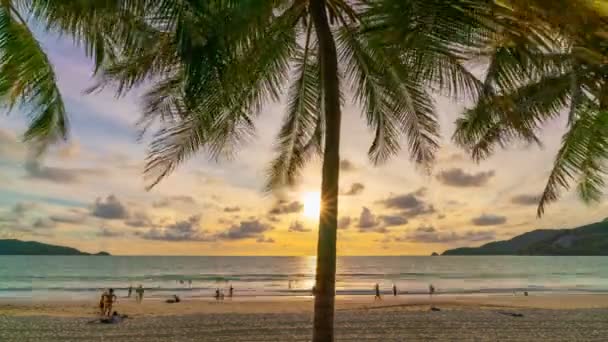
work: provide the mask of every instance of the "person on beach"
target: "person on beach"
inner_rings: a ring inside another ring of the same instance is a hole
[[[114,289],[109,289],[109,291],[103,295],[102,294],[103,310],[103,315],[110,317],[112,310],[113,303],[117,302],[117,298],[114,293]]]
[[[121,315],[116,311],[114,311],[111,316],[111,317],[101,319],[100,322],[106,324],[116,324],[120,323],[125,319],[129,317],[126,315]]]
[[[138,303],[141,303],[143,300],[144,293],[144,289],[142,285],[140,284],[136,290],[137,300]]]
[[[218,287],[215,292],[215,296],[214,297],[216,300],[217,301],[221,300],[220,299],[220,291]]]
[[[435,292],[435,288],[431,283],[429,286],[429,294],[431,298],[432,298],[432,297]]]
[[[228,297],[231,298],[232,298],[234,293],[234,289],[232,285],[230,285],[229,290],[229,292]]]
[[[398,292],[396,284],[393,284],[392,291],[393,289],[393,295],[396,297],[398,294]]]
[[[177,295],[173,295],[173,298],[172,299],[168,299],[167,298],[166,303],[180,303],[181,301],[181,300]]]
[[[130,298],[132,294],[133,287],[130,285],[128,288],[128,296],[126,297]]]
[[[375,288],[375,295],[374,300],[381,300],[380,288],[378,283],[376,283]]]
[[[99,307],[100,311],[100,315],[104,316],[104,299],[108,292],[107,290],[104,290],[104,292],[102,292],[102,294],[100,298]]]

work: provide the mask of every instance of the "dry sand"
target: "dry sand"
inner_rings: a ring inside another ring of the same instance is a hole
[[[339,297],[337,301],[336,330],[339,341],[387,341],[422,340],[455,341],[473,340],[480,341],[608,341],[608,295],[532,295],[528,297],[520,296],[437,296],[430,302],[428,296],[403,296],[396,298],[388,297],[376,302],[366,297]],[[236,299],[218,303],[208,300],[195,300],[172,304],[149,300],[140,305],[129,299],[120,299],[115,309],[130,316],[125,322],[115,325],[87,324],[96,314],[95,302],[69,302],[0,300],[0,341],[151,341],[310,341],[312,314],[312,298],[308,297],[291,298]],[[524,317],[511,317],[503,312],[521,313]],[[439,307],[441,312],[429,311],[431,305]]]

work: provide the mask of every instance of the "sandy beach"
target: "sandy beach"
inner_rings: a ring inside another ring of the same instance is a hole
[[[124,323],[113,325],[87,323],[96,317],[96,302],[80,301],[58,302],[47,300],[0,300],[0,341],[289,341],[306,341],[310,339],[312,316],[312,297],[290,297],[286,298],[237,298],[219,303],[211,300],[190,300],[176,304],[166,304],[159,300],[149,300],[139,305],[132,299],[120,298],[114,309],[131,316]],[[425,340],[458,341],[467,340],[498,341],[603,341],[608,334],[608,295],[537,295],[531,296],[437,296],[430,301],[428,296],[414,296],[386,297],[380,302],[363,296],[339,297],[337,301],[336,325],[338,341],[386,340]],[[438,307],[442,311],[430,311],[431,306]],[[512,317],[510,313],[520,314],[524,317]]]

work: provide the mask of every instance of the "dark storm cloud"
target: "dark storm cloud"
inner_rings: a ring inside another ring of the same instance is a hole
[[[344,216],[345,217],[341,217],[338,221],[338,229],[348,229],[350,226],[352,222],[352,220],[350,217]]]
[[[340,162],[340,170],[346,172],[348,172],[355,171],[357,168],[354,163],[347,159],[342,159]]]
[[[364,184],[356,182],[357,183],[353,183],[349,189],[343,193],[343,195],[348,196],[354,196],[359,194],[363,192],[365,188]]]
[[[440,172],[436,177],[440,182],[446,185],[457,187],[479,187],[487,184],[490,179],[495,175],[495,171],[489,171],[474,173],[470,174],[465,172],[459,168],[453,168],[448,170]]]
[[[144,232],[139,232],[135,233],[143,239],[154,240],[171,241],[175,242],[194,241],[209,241],[213,239],[200,230],[201,219],[200,215],[195,215],[185,220],[179,221],[161,228],[152,228]]]
[[[492,240],[496,238],[495,232],[491,231],[473,231],[471,230],[460,233],[440,231],[431,226],[421,226],[414,230],[409,232],[403,236],[395,238],[395,241],[402,242],[431,243],[444,243],[467,242],[476,242]]]
[[[301,202],[297,201],[290,202],[284,201],[279,201],[269,212],[270,215],[283,215],[287,214],[298,213],[302,211],[303,209],[303,205]]]
[[[536,195],[532,195],[520,194],[522,195],[518,195],[511,198],[511,202],[514,204],[526,206],[537,206],[540,200],[540,196]]]
[[[256,219],[254,220],[249,220],[240,222],[240,224],[231,226],[229,229],[223,232],[216,234],[215,237],[220,240],[239,240],[253,238],[257,238],[262,237],[264,233],[269,231],[273,229],[273,227],[260,221]]]
[[[310,229],[305,227],[303,223],[299,221],[293,221],[288,230],[290,232],[309,232],[312,230]]]
[[[501,225],[507,222],[507,217],[503,216],[496,215],[490,214],[482,214],[481,216],[473,218],[471,221],[474,225],[481,226]]]
[[[223,210],[223,211],[229,213],[238,212],[242,209],[241,208],[237,206],[232,206],[234,207],[225,207]]]
[[[125,205],[119,201],[117,197],[113,195],[108,195],[104,201],[104,199],[98,198],[94,204],[92,209],[91,214],[96,217],[106,219],[125,219],[129,217],[128,211]]]

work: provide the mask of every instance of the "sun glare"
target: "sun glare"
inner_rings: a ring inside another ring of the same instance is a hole
[[[318,219],[320,214],[321,207],[320,198],[320,194],[317,192],[305,192],[302,197],[302,201],[304,204],[304,217],[311,219]]]

